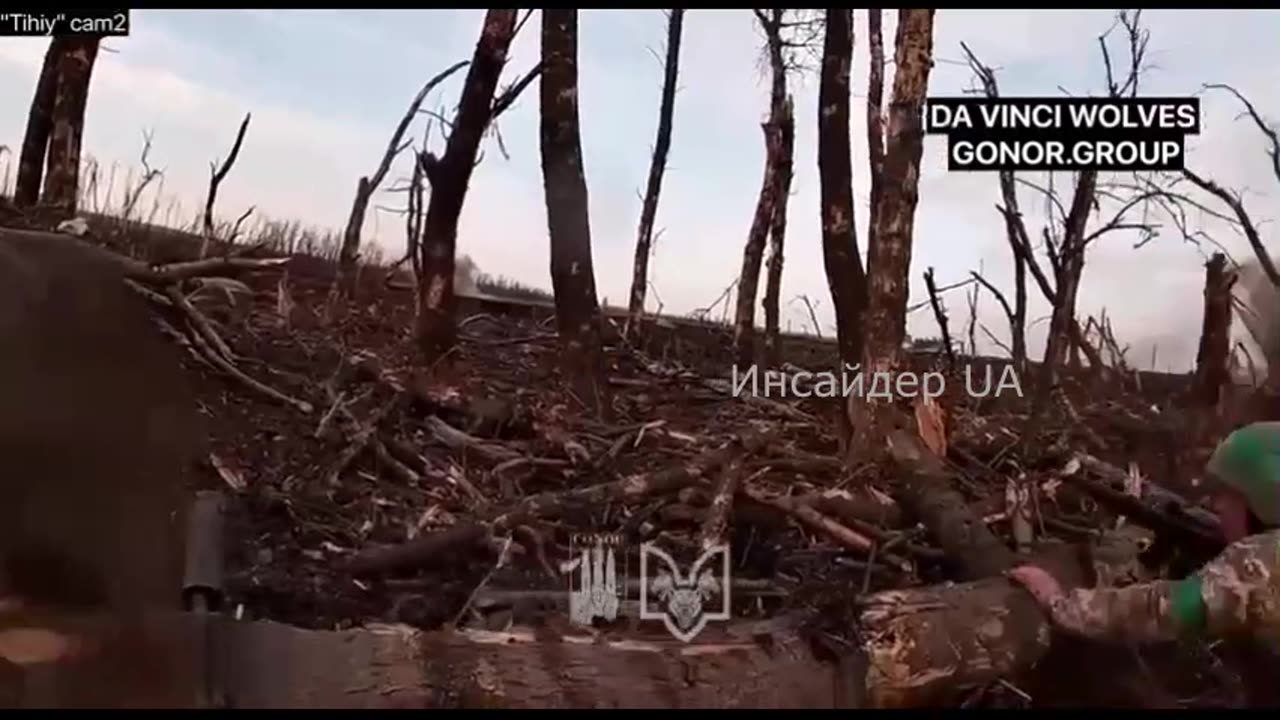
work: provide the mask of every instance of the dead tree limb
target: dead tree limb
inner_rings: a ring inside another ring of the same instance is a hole
[[[149,157],[152,146],[153,138],[151,133],[143,131],[143,146],[140,157],[143,173],[136,186],[126,189],[121,205],[120,218],[126,225],[132,218],[133,212],[144,191],[153,182],[162,177],[163,172],[151,167]]]
[[[923,273],[929,295],[930,302],[937,322],[939,326],[947,362],[950,369],[954,370],[956,366],[955,354],[946,313],[939,296],[935,280],[933,266]]]
[[[1257,229],[1239,196],[1230,192],[1213,180],[1203,177],[1189,169],[1183,169],[1183,176],[1203,190],[1215,196],[1231,209],[1252,250],[1261,267],[1274,286],[1280,287],[1280,274],[1265,246]]]
[[[492,118],[495,120],[511,107],[523,92],[533,81],[541,76],[545,66],[542,62],[538,62],[530,71],[495,96],[492,111]]]
[[[236,137],[229,154],[220,166],[216,163],[210,163],[210,180],[207,193],[202,222],[203,236],[200,256],[201,260],[207,257],[210,245],[216,238],[214,215],[214,209],[217,193],[220,185],[230,171],[241,149],[243,142],[252,114],[247,112],[239,127]]]
[[[677,85],[684,10],[677,8],[669,11],[663,83],[660,104],[658,126],[640,218],[636,244],[626,330],[628,334],[633,326],[638,327],[643,316],[648,284],[648,264],[652,251],[653,231],[661,188],[671,143],[675,97]]]
[[[528,497],[518,503],[492,513],[484,521],[459,525],[442,532],[425,535],[401,545],[365,550],[351,559],[347,570],[357,575],[369,575],[425,566],[438,562],[456,549],[472,545],[491,534],[504,533],[535,518],[555,518],[571,507],[584,505],[601,506],[613,502],[634,502],[678,491],[702,481],[708,475],[745,453],[754,453],[762,448],[766,439],[763,435],[750,435],[706,452],[689,462],[650,474],[630,476],[621,480],[560,492],[548,492]]]
[[[997,206],[1005,222],[1006,239],[1010,246],[1014,265],[1014,302],[1012,307],[994,286],[979,278],[983,285],[996,296],[1004,309],[1010,325],[1011,341],[1011,358],[1020,371],[1026,371],[1026,329],[1027,295],[1026,281],[1029,264],[1037,280],[1045,291],[1049,291],[1048,281],[1035,259],[1019,204],[1014,172],[1010,171],[1001,171],[998,176],[1003,207]],[[969,65],[981,84],[986,97],[994,99],[999,97],[999,89],[994,70],[982,63],[967,45],[961,43]]]
[[[915,433],[900,428],[889,435],[890,454],[901,475],[895,489],[895,495],[904,511],[924,524],[939,544],[961,579],[976,579],[1000,574],[1015,564],[1015,555],[1004,543],[994,536],[961,495],[952,488],[944,465],[924,444]]]
[[[743,458],[739,456],[732,459],[720,472],[720,477],[708,507],[699,535],[699,544],[704,551],[710,550],[724,541],[724,536],[729,524],[734,495],[743,483]]]
[[[1271,162],[1273,173],[1279,183],[1280,181],[1280,133],[1263,118],[1251,101],[1231,85],[1220,83],[1213,83],[1204,85],[1204,89],[1224,90],[1230,93],[1243,105],[1254,124],[1267,140],[1269,145],[1268,152]]]
[[[403,142],[404,136],[427,96],[437,86],[462,68],[468,65],[468,61],[460,61],[438,74],[427,82],[414,97],[396,127],[380,161],[373,174],[359,178],[356,193],[344,232],[339,257],[338,277],[334,286],[349,296],[354,290],[353,281],[361,244],[361,235],[370,198],[384,180],[394,160],[409,144]]]

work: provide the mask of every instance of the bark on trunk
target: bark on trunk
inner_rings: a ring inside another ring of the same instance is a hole
[[[42,203],[57,209],[58,218],[69,218],[76,213],[78,182],[84,119],[91,76],[99,47],[100,36],[69,38],[66,51],[59,56],[57,64],[57,77]]]
[[[588,194],[583,169],[579,128],[577,55],[578,51],[577,9],[543,9],[542,14],[541,154],[551,251],[551,270],[558,330],[562,348],[562,372],[577,398],[594,414],[608,413],[609,405],[601,347],[601,315],[595,287],[589,221]]]
[[[794,137],[795,131],[793,101],[788,96],[780,120],[780,149],[776,171],[778,175],[778,187],[773,219],[770,228],[769,256],[767,261],[766,284],[763,306],[765,321],[764,354],[767,367],[772,368],[780,367],[781,361],[780,332],[779,324],[781,287],[787,218],[787,208],[793,174]]]
[[[668,155],[670,148],[684,10],[679,8],[670,10],[668,26],[665,67],[658,128],[642,209],[635,252],[631,290],[629,300],[629,326],[638,327],[644,312],[648,280],[648,263],[651,252],[654,224]]]
[[[443,156],[438,159],[428,155],[427,173],[432,189],[425,217],[421,244],[423,276],[420,280],[417,306],[416,335],[422,358],[428,365],[439,359],[453,347],[455,336],[453,277],[458,224],[479,146],[490,120],[494,95],[515,29],[517,10],[489,9],[486,14],[484,23],[462,91],[458,110]]]
[[[883,85],[885,64],[882,29],[882,11],[878,9],[867,9],[869,59],[867,100],[866,104],[869,168],[869,199],[872,212],[868,225],[867,243],[869,248],[876,244],[877,230],[874,213],[881,200],[885,155],[885,130],[883,108]]]
[[[881,378],[894,380],[905,336],[905,322],[914,215],[918,199],[919,166],[922,150],[921,112],[932,64],[933,24],[934,10],[928,9],[900,9],[895,44],[895,72],[880,193],[872,212],[875,240],[868,249],[868,284],[865,344],[861,368],[864,398],[851,395],[848,403],[854,436],[848,451],[879,446],[877,439],[885,433],[879,416],[883,403],[877,403],[871,396]]]
[[[1012,551],[990,531],[980,516],[952,486],[948,473],[940,460],[926,447],[914,431],[897,430],[889,436],[889,444],[899,477],[894,493],[905,513],[923,524],[933,536],[953,566],[954,575],[962,579],[971,580],[997,575],[1014,566],[1015,557]]]
[[[358,179],[356,193],[344,232],[339,257],[338,277],[336,278],[335,289],[350,296],[355,292],[355,270],[359,255],[362,228],[373,188],[368,177],[363,176]]]
[[[848,9],[827,9],[826,14],[824,47],[819,91],[818,158],[822,212],[822,232],[824,264],[836,318],[838,344],[841,362],[851,367],[859,363],[862,355],[862,326],[865,303],[865,280],[857,243],[852,192],[850,121],[850,70],[853,45],[852,11]]]
[[[764,134],[766,147],[766,161],[761,191],[744,250],[735,306],[734,337],[735,363],[739,369],[744,371],[755,362],[755,340],[754,311],[764,250],[778,190],[778,178],[774,168],[781,150],[781,129],[767,121],[761,125]]]
[[[1020,220],[1020,209],[1016,192],[1015,177],[1013,171],[1001,171],[998,176],[1005,213],[1006,231],[1007,239],[1011,246],[1014,264],[1014,304],[1010,314],[1011,350],[1011,358],[1019,372],[1025,373],[1027,366],[1026,341],[1027,285],[1027,260],[1020,248],[1024,240],[1020,233],[1025,233],[1025,227]],[[993,78],[990,93],[992,97],[998,97]]]
[[[1230,382],[1229,364],[1231,349],[1232,291],[1236,278],[1235,273],[1228,270],[1225,255],[1216,252],[1206,264],[1203,323],[1198,350],[1193,392],[1198,405],[1208,408],[1217,408],[1223,390]]]
[[[759,288],[759,277],[766,242],[773,223],[778,204],[786,199],[780,196],[782,182],[783,124],[787,100],[784,48],[781,34],[783,9],[755,10],[757,19],[766,37],[766,48],[770,63],[771,84],[769,118],[762,126],[765,135],[766,153],[765,173],[753,220],[745,247],[736,303],[734,332],[735,362],[740,369],[745,369],[755,362],[755,304]]]
[[[14,203],[18,208],[33,207],[39,199],[45,161],[53,119],[53,113],[56,95],[59,62],[71,43],[71,39],[66,37],[53,37],[47,50],[30,107],[17,173],[14,195]]]

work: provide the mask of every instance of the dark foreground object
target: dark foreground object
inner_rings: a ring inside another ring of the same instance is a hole
[[[182,585],[185,476],[197,449],[198,415],[175,348],[157,332],[143,303],[124,282],[120,263],[107,253],[62,235],[0,229],[0,594],[19,595],[30,605],[133,612],[149,606],[177,606]]]

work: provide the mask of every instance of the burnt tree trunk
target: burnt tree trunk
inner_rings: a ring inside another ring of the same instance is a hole
[[[865,304],[865,280],[857,242],[852,192],[850,121],[850,74],[853,45],[852,11],[848,9],[827,9],[825,13],[826,20],[819,92],[818,145],[818,161],[822,215],[822,235],[824,264],[835,313],[840,361],[851,367],[860,362],[862,353],[862,323]]]
[[[42,201],[46,205],[56,208],[60,218],[70,217],[76,212],[78,181],[84,120],[90,81],[101,38],[97,36],[69,38],[66,50],[57,59],[57,76]]]
[[[1068,214],[1064,222],[1062,239],[1057,261],[1054,265],[1055,287],[1048,338],[1042,366],[1041,382],[1046,391],[1036,391],[1040,399],[1056,383],[1057,371],[1064,366],[1069,351],[1072,346],[1076,323],[1075,316],[1077,295],[1082,276],[1085,256],[1085,230],[1096,186],[1096,171],[1084,171],[1079,175]]]
[[[52,39],[46,52],[29,111],[27,125],[21,150],[13,200],[17,207],[22,208],[34,206],[38,202],[49,138],[52,127],[60,58],[66,53],[73,39],[59,36]]]
[[[781,130],[766,120],[761,126],[764,134],[766,147],[766,162],[761,190],[743,254],[735,308],[734,335],[735,363],[739,369],[746,370],[754,361],[754,309],[762,260],[777,191],[778,179],[774,170],[781,147]]]
[[[583,168],[579,127],[577,58],[578,52],[577,9],[543,9],[542,14],[542,76],[540,84],[541,154],[551,251],[551,270],[558,332],[562,348],[562,371],[577,398],[594,413],[607,415],[609,407],[601,346],[601,320],[593,272],[587,188]]]
[[[787,207],[793,175],[794,140],[795,132],[793,100],[788,96],[780,120],[780,150],[775,171],[778,175],[778,186],[773,218],[770,229],[769,254],[766,265],[766,284],[763,305],[765,321],[764,353],[766,365],[771,368],[776,368],[781,364],[780,329],[779,325],[781,286],[787,218]]]
[[[1025,372],[1027,368],[1026,337],[1027,287],[1027,260],[1023,253],[1019,251],[1023,239],[1017,234],[1024,231],[1024,226],[1014,219],[1020,212],[1016,191],[1015,177],[1013,171],[1000,171],[999,176],[999,183],[1005,208],[1006,233],[1008,241],[1011,245],[1014,265],[1014,302],[1010,315],[1011,350],[1012,360],[1019,372]],[[991,97],[997,97],[998,93],[994,92],[994,80],[993,78]]]
[[[881,201],[885,151],[883,100],[884,69],[885,65],[882,30],[882,15],[880,9],[867,9],[869,61],[866,112],[869,166],[869,199],[872,212],[868,224],[867,240],[869,249],[876,244],[877,230],[873,214]],[[853,362],[861,361],[861,356]]]
[[[1021,373],[1027,372],[1026,335],[1027,284],[1029,257],[1031,245],[1021,213],[1016,188],[1016,179],[1013,171],[1005,170],[998,173],[999,185],[1003,206],[997,206],[1005,222],[1006,239],[1010,246],[1014,267],[1014,301],[1011,308],[1002,296],[997,295],[1008,317],[1011,337],[1010,352],[1015,368]],[[994,100],[1000,96],[998,84],[994,70],[980,62],[967,46],[962,46],[968,57],[969,65],[983,86],[984,94]],[[1047,295],[1052,295],[1045,278],[1040,277],[1037,266],[1030,269],[1036,273],[1037,282],[1043,280],[1042,287]]]
[[[919,166],[922,153],[921,113],[932,63],[934,9],[900,9],[895,44],[895,72],[891,105],[887,120],[887,136],[880,194],[872,211],[871,223],[875,228],[875,238],[868,251],[867,311],[863,358],[861,365],[863,397],[852,394],[849,399],[850,419],[855,436],[849,447],[849,451],[881,445],[875,439],[883,430],[876,430],[878,410],[872,394],[882,376],[891,380],[899,365],[904,338],[914,215],[918,199]]]
[[[334,289],[351,296],[355,289],[355,270],[358,261],[362,230],[369,202],[374,189],[369,177],[361,176],[358,180],[352,207],[344,232],[339,255],[338,272]]]
[[[1232,291],[1237,276],[1227,268],[1226,257],[1221,253],[1215,253],[1207,263],[1204,293],[1204,311],[1202,328],[1197,355],[1193,391],[1197,404],[1207,408],[1217,408],[1222,391],[1230,382],[1229,364],[1231,349]]]
[[[762,125],[765,137],[766,151],[765,173],[755,212],[744,251],[735,309],[734,340],[736,365],[743,370],[751,365],[755,358],[755,303],[759,288],[759,277],[765,247],[778,204],[786,199],[780,196],[782,182],[781,161],[783,150],[783,120],[787,99],[782,26],[783,9],[754,10],[766,37],[771,76],[770,109],[768,120]]]
[[[490,9],[486,13],[482,31],[463,87],[457,113],[442,157],[424,155],[424,169],[432,188],[423,226],[421,245],[423,276],[419,283],[415,334],[423,360],[430,364],[440,358],[454,346],[455,336],[453,277],[458,223],[480,144],[491,118],[493,98],[515,30],[517,10],[512,9]]]
[[[635,251],[632,282],[628,308],[629,314],[628,327],[638,327],[644,312],[648,280],[648,264],[651,252],[654,226],[660,193],[668,155],[670,149],[684,10],[677,8],[670,11],[668,27],[664,77],[656,142],[653,151],[640,220]]]

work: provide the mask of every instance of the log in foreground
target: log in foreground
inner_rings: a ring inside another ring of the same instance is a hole
[[[121,697],[102,693],[124,687],[96,681],[94,661],[65,668],[29,668],[17,706],[195,706],[199,695],[195,678],[213,677],[227,703],[240,708],[393,707],[437,708],[456,707],[552,708],[603,707],[735,707],[800,708],[945,706],[962,693],[1030,669],[1049,646],[1050,627],[1027,593],[1001,577],[976,582],[876,593],[859,602],[859,649],[848,662],[833,662],[798,631],[772,622],[768,633],[755,626],[712,627],[688,646],[668,638],[602,640],[556,634],[548,630],[420,632],[398,625],[339,632],[311,631],[273,623],[214,618],[208,636],[200,634],[199,616],[169,615],[153,618],[146,634],[165,658],[166,681],[172,687]],[[1065,585],[1132,561],[1138,544],[1120,536],[1085,561],[1068,545],[1048,563]],[[14,697],[13,684],[0,672],[0,706]],[[79,686],[96,691],[91,703],[62,691]],[[199,637],[211,637],[209,655],[200,649]]]

